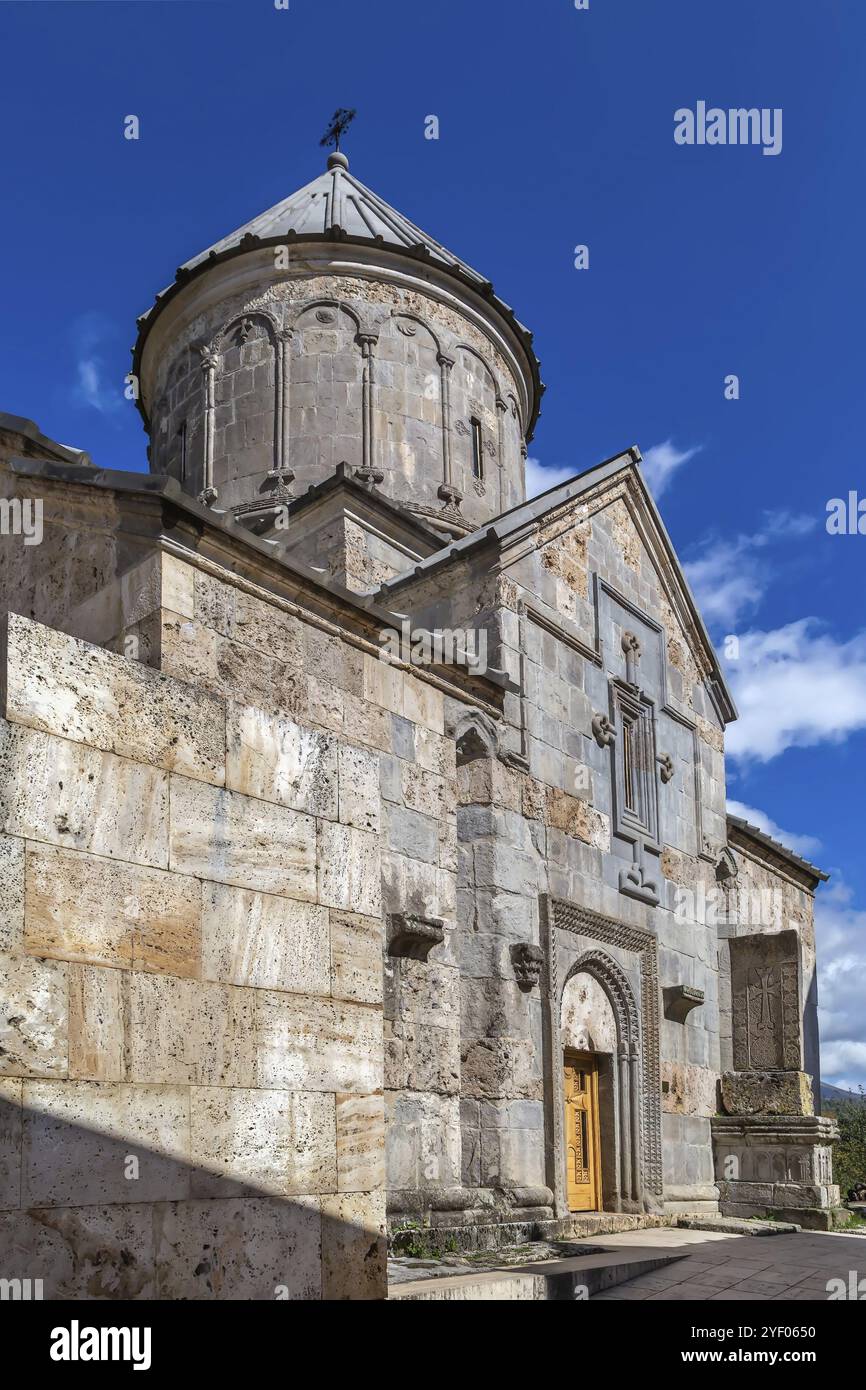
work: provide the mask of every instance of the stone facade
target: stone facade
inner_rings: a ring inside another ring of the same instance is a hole
[[[465,1228],[482,1245],[497,1224],[568,1223],[572,1204],[562,1063],[576,1054],[597,1074],[597,1211],[660,1214],[765,1204],[825,1209],[835,1200],[828,1160],[833,1127],[812,1112],[818,1073],[812,896],[822,874],[725,813],[724,728],[736,711],[632,449],[525,504],[521,461],[541,390],[526,334],[486,284],[358,184],[354,195],[393,237],[306,231],[293,200],[189,266],[144,322],[137,357],[154,476],[98,472],[13,422],[0,432],[0,482],[6,498],[40,495],[45,533],[38,548],[4,538],[0,846],[3,861],[0,1228],[52,1297],[382,1298],[386,1223]],[[487,662],[395,655],[383,639],[408,628],[482,638]],[[288,266],[275,272],[273,248],[292,243]]]

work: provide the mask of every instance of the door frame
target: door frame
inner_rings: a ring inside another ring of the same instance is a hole
[[[562,1050],[561,1078],[560,1082],[563,1116],[565,1122],[566,1102],[564,1076],[566,1067],[581,1069],[591,1073],[592,1079],[590,1090],[591,1096],[589,1127],[595,1206],[583,1209],[567,1209],[570,1211],[604,1211],[603,1178],[601,1160],[599,1091],[600,1059],[599,1054],[568,1048]],[[565,1170],[565,1198],[568,1205],[568,1141],[567,1126],[564,1122],[563,1130],[565,1141],[563,1145]]]

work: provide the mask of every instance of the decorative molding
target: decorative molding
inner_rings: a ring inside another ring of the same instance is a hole
[[[666,753],[657,755],[656,761],[660,764],[660,777],[663,784],[668,784],[673,778],[675,773],[675,769],[673,761],[670,755]]]
[[[640,972],[640,1098],[642,1173],[643,1185],[648,1192],[660,1197],[663,1191],[661,1140],[661,1092],[659,1052],[660,1016],[657,939],[651,933],[567,901],[544,894],[542,916],[548,927],[548,987],[555,1030],[554,1036],[558,1039],[561,992],[558,979],[557,931],[583,936],[607,945],[632,952],[638,957]]]
[[[680,984],[663,988],[664,1007],[664,1016],[671,1021],[683,1023],[691,1011],[704,1003],[704,991],[693,987]]]
[[[410,914],[389,914],[387,925],[387,955],[394,957],[401,957],[425,961],[433,947],[444,942],[444,920],[437,918],[426,918]]]
[[[616,727],[605,713],[594,713],[591,723],[592,734],[600,748],[609,747],[616,739]]]
[[[543,950],[537,945],[526,942],[522,942],[512,945],[510,952],[516,980],[521,989],[527,991],[539,983],[543,965]]]

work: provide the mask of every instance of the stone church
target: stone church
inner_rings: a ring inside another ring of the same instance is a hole
[[[484,278],[360,182],[337,151],[313,182],[184,264],[139,323],[130,381],[149,437],[149,473],[108,471],[14,415],[0,416],[0,581],[3,609],[0,805],[0,1244],[3,1273],[43,1279],[46,1298],[317,1299],[385,1297],[386,1235],[413,1229],[451,1249],[665,1221],[679,1215],[791,1213],[813,1227],[833,1224],[832,1122],[820,1116],[813,895],[824,873],[725,809],[724,727],[737,716],[718,661],[632,446],[528,501],[524,466],[543,391],[531,334]],[[39,544],[21,528],[39,510]]]

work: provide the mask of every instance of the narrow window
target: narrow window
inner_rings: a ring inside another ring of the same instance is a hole
[[[187,423],[185,420],[178,431],[179,439],[179,479],[181,483],[185,483],[187,476]]]
[[[636,725],[632,719],[623,718],[623,779],[625,808],[633,813],[637,811],[635,792],[635,737]]]
[[[482,430],[480,421],[473,417],[471,421],[472,451],[472,467],[473,477],[478,480],[483,480]]]

